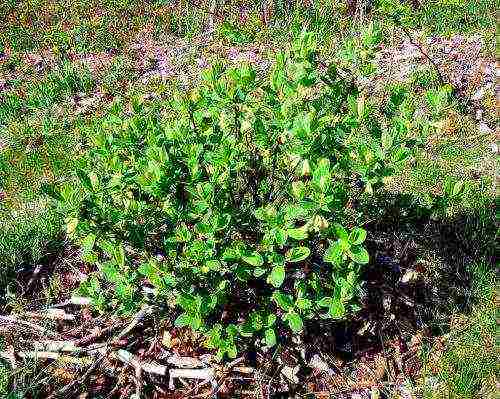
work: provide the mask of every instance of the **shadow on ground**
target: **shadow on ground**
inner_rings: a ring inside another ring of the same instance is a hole
[[[420,376],[422,345],[432,342],[433,338],[449,333],[451,317],[457,313],[468,314],[476,302],[473,292],[474,266],[484,264],[494,271],[496,230],[494,204],[486,207],[448,217],[434,218],[435,210],[417,205],[418,199],[412,196],[386,194],[379,198],[377,205],[369,204],[364,206],[385,210],[366,226],[369,233],[367,246],[372,258],[362,277],[364,284],[361,300],[362,309],[353,319],[345,322],[325,321],[308,323],[303,346],[296,345],[290,356],[296,359],[306,358],[302,365],[306,365],[312,356],[319,354],[333,367],[336,377],[329,376],[326,382],[314,376],[311,369],[304,368],[304,375],[293,392],[310,392],[307,382],[311,382],[316,389],[339,393],[350,391],[344,398],[350,398],[353,390],[361,394],[363,386],[382,381],[402,379],[414,380]],[[281,397],[277,391],[275,398]]]

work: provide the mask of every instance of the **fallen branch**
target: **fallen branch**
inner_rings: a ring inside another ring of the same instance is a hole
[[[91,365],[94,358],[89,356],[81,357],[70,356],[61,354],[59,358],[57,359],[59,364],[71,364],[76,365],[80,367],[87,367]]]
[[[120,340],[129,334],[145,317],[150,315],[154,312],[152,307],[148,305],[144,305],[131,322],[120,334],[113,339],[115,342]]]
[[[169,370],[169,389],[174,390],[175,388],[174,379],[186,378],[187,379],[197,379],[212,383],[211,384],[214,390],[217,386],[215,379],[215,370],[212,368],[206,368],[204,369],[173,369]]]
[[[41,351],[22,351],[18,352],[18,356],[24,359],[45,360],[56,360],[62,364],[70,364],[77,365],[81,367],[88,366],[92,364],[92,357],[77,357],[65,355],[61,354],[57,352]]]
[[[496,132],[493,131],[489,132],[484,132],[477,134],[465,137],[447,137],[442,140],[448,142],[453,141],[459,141],[468,142],[475,139],[484,137],[485,136],[494,136]]]
[[[158,364],[147,362],[149,363],[141,362],[138,357],[129,352],[125,350],[119,350],[114,353],[114,357],[119,360],[132,366],[136,369],[139,368],[143,371],[149,373],[165,376],[167,372],[167,367]]]
[[[223,373],[219,380],[219,381],[212,380],[210,382],[212,386],[212,390],[209,394],[215,397],[218,393],[224,381],[228,378],[231,371],[237,371],[238,368],[240,372],[247,372],[251,373],[255,370],[253,368],[241,367],[235,367],[239,364],[244,360],[244,357],[239,357],[226,365],[223,369]],[[199,384],[194,388],[198,388],[209,382],[207,379],[204,383]],[[190,393],[193,391],[191,390],[188,392]]]
[[[201,360],[196,358],[188,357],[182,357],[175,354],[168,357],[167,356],[166,362],[180,368],[196,368],[205,367],[208,363]]]
[[[29,358],[37,360],[38,359],[48,359],[57,360],[60,356],[60,354],[56,352],[40,351],[22,351],[17,353],[19,357],[24,358]]]
[[[255,371],[256,370],[252,367],[240,366],[233,368],[233,371],[243,374],[253,374]]]
[[[392,14],[386,14],[393,20],[396,26],[400,28],[407,37],[410,43],[417,48],[422,55],[429,61],[435,70],[440,84],[442,87],[446,83],[442,75],[439,67],[437,64],[428,54],[422,47],[422,46],[414,41],[410,31],[406,28],[397,16]]]
[[[69,299],[60,303],[55,304],[51,305],[51,308],[63,307],[64,306],[70,305],[83,306],[87,306],[91,304],[91,300],[90,298],[74,296]]]
[[[60,352],[75,352],[79,350],[75,345],[73,341],[38,341],[34,343],[35,350],[39,351]]]
[[[47,313],[32,312],[28,312],[22,313],[25,315],[30,317],[55,320],[59,320],[74,321],[76,317],[72,314],[66,313],[64,310],[60,309],[47,309]]]
[[[98,330],[91,334],[86,336],[79,339],[74,342],[76,346],[84,346],[98,338],[102,337],[102,336],[107,334],[115,329],[119,326],[118,324],[114,324],[112,325],[101,329],[99,328]]]

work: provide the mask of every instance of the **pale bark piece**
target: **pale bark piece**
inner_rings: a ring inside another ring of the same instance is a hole
[[[152,362],[141,362],[136,356],[129,352],[121,349],[114,353],[116,357],[123,362],[129,364],[135,368],[139,367],[139,368],[145,372],[164,376],[167,372],[167,367],[162,365],[157,364]]]
[[[216,387],[215,374],[215,370],[212,368],[207,368],[203,369],[173,369],[169,370],[169,389],[175,390],[174,379],[197,379],[207,381],[211,383],[212,387]]]

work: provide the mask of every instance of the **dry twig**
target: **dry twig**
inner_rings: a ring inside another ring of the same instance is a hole
[[[157,364],[150,362],[141,362],[138,357],[129,352],[125,350],[120,349],[114,353],[114,357],[125,363],[129,364],[135,368],[135,369],[139,368],[144,371],[150,373],[165,376],[167,372],[167,367]]]

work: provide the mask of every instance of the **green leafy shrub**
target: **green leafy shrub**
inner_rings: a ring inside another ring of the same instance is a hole
[[[382,31],[378,23],[371,22],[367,26],[363,28],[359,37],[350,38],[345,41],[343,48],[340,54],[342,59],[346,61],[348,65],[362,76],[370,76],[375,72],[376,68],[374,62],[377,50],[383,40],[383,36]]]
[[[369,254],[363,245],[367,232],[354,224],[357,215],[347,208],[347,203],[363,191],[371,193],[408,158],[405,124],[389,120],[375,124],[373,112],[354,86],[339,75],[334,65],[320,72],[316,60],[314,35],[304,32],[288,51],[279,54],[268,78],[260,80],[248,65],[226,70],[216,66],[204,72],[202,86],[185,96],[178,96],[164,108],[162,103],[150,106],[134,100],[132,115],[121,112],[118,105],[104,118],[96,123],[89,154],[77,172],[77,182],[58,188],[46,187],[47,192],[59,200],[59,206],[66,216],[68,234],[81,245],[83,259],[97,265],[97,270],[82,286],[83,293],[92,297],[97,309],[115,308],[123,313],[134,311],[144,301],[153,301],[181,312],[174,323],[206,334],[208,347],[217,348],[219,356],[236,356],[238,344],[252,337],[271,347],[286,328],[296,333],[303,329],[304,321],[322,318],[344,319],[360,308],[356,303],[362,267],[369,262]],[[361,131],[367,132],[355,140],[351,139]]]

